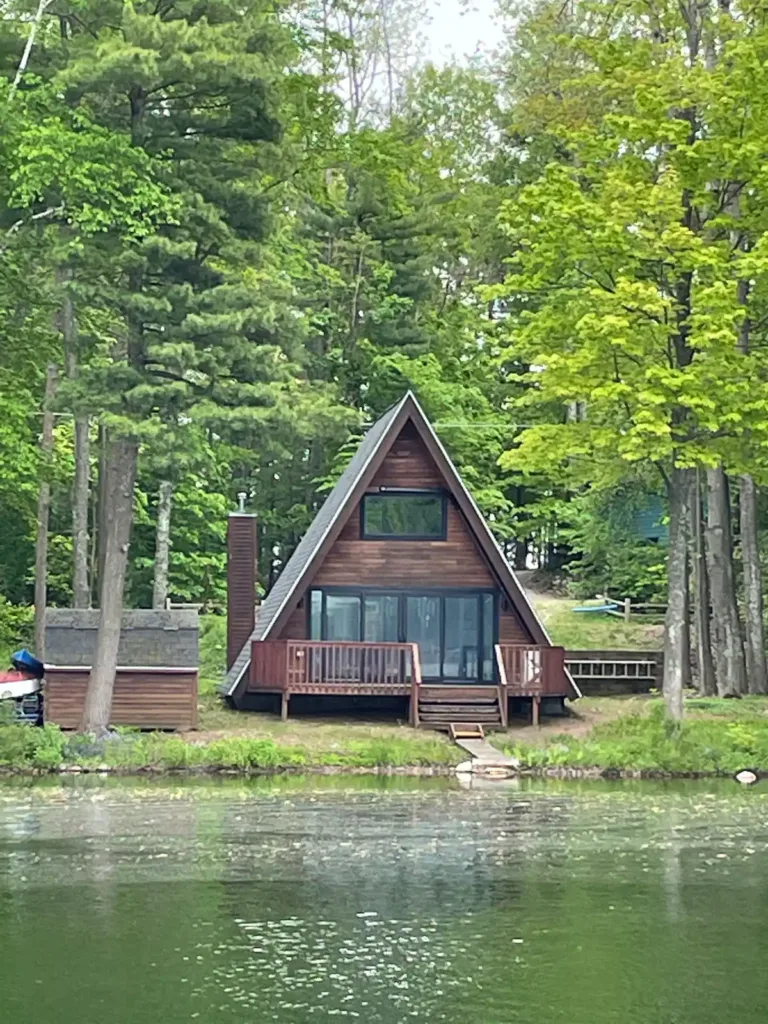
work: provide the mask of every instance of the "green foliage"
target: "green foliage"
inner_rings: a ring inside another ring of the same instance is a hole
[[[402,767],[414,765],[430,766],[457,763],[460,753],[443,742],[416,735],[397,740],[393,738],[363,741],[350,741],[346,750],[323,753],[320,756],[320,764],[356,767]]]
[[[9,654],[22,647],[31,647],[34,630],[34,618],[33,609],[27,606],[13,605],[0,594],[0,654],[3,669]]]
[[[608,490],[589,490],[574,498],[567,507],[567,524],[561,526],[561,531],[574,556],[566,569],[575,595],[583,598],[592,597],[598,593],[607,593],[616,598],[629,597],[637,601],[663,600],[666,588],[666,546],[662,543],[638,538],[638,515],[647,505],[650,492],[649,486],[627,485]]]
[[[96,422],[132,432],[142,441],[127,596],[132,605],[150,604],[159,482],[172,483],[170,596],[215,607],[224,601],[224,520],[241,489],[260,520],[260,583],[269,588],[310,522],[360,429],[413,387],[506,550],[568,572],[579,595],[607,589],[638,599],[659,597],[665,583],[664,550],[638,542],[629,528],[629,509],[660,490],[670,465],[718,462],[765,476],[768,226],[763,151],[768,33],[759,11],[737,5],[725,11],[696,10],[696,31],[709,43],[684,60],[692,31],[677,5],[662,3],[652,33],[643,4],[537,4],[526,14],[494,68],[428,67],[415,71],[374,118],[343,106],[342,70],[377,62],[376,18],[353,41],[336,32],[346,13],[332,4],[330,23],[314,10],[221,0],[169,4],[110,0],[65,0],[46,10],[19,89],[10,92],[29,27],[30,4],[9,0],[0,19],[0,340],[4,356],[0,374],[0,592],[17,604],[30,600],[37,489],[42,471],[52,478],[50,597],[70,601],[72,411],[92,417],[92,482],[97,478]],[[52,359],[64,370],[61,312],[65,297],[75,306],[77,376],[60,384],[53,465],[41,467],[37,446],[45,366]],[[751,351],[738,351],[748,322]]]
[[[174,490],[172,520],[172,546],[170,560],[169,595],[173,601],[203,604],[207,607],[224,607],[226,603],[226,524],[231,505],[220,491],[207,490],[205,477],[199,473],[188,473]],[[148,495],[141,489],[142,479],[137,490],[135,532],[132,545],[134,554],[129,589],[131,603],[138,607],[149,607],[151,603],[153,578],[156,516],[154,512],[157,498],[156,493]]]
[[[225,615],[206,614],[199,617],[200,630],[199,635],[199,691],[202,696],[214,694],[218,685],[223,681],[226,665],[227,631],[227,623]]]
[[[53,770],[64,764],[64,754],[67,742],[66,736],[55,726],[47,725],[41,729],[25,724],[0,724],[0,765],[19,769],[30,768],[45,770]]]

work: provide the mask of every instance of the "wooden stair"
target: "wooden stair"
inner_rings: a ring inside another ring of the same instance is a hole
[[[419,691],[419,722],[422,727],[440,731],[451,731],[451,727],[466,729],[476,726],[493,729],[502,727],[502,719],[497,686],[442,686],[422,684]]]
[[[485,739],[484,731],[482,725],[478,723],[469,723],[461,722],[459,723],[451,723],[449,727],[449,733],[451,740],[481,740]]]

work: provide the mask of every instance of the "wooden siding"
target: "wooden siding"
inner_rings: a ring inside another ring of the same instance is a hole
[[[493,587],[494,579],[458,510],[449,504],[447,519],[447,540],[441,541],[360,540],[359,512],[355,510],[312,581],[314,586],[392,586],[398,589],[412,587]]]
[[[294,610],[284,628],[280,633],[279,639],[288,640],[303,640],[308,639],[307,630],[307,613],[305,599],[303,598]]]
[[[383,486],[418,489],[441,487],[445,486],[446,482],[412,423],[407,423],[390,450],[372,480],[370,489],[375,490]]]
[[[446,541],[364,540],[360,539],[360,508],[356,506],[313,580],[314,586],[391,586],[399,589],[413,587],[493,587],[495,582],[489,567],[460,512],[449,498],[447,518],[447,537]],[[374,477],[373,488],[388,486],[420,488],[442,486],[445,482],[423,443],[413,428],[406,427]]]
[[[531,643],[533,639],[527,630],[514,609],[507,603],[507,610],[500,610],[499,621],[499,642],[503,644],[526,644]]]
[[[447,537],[446,541],[362,540],[360,536],[360,505],[356,505],[310,584],[316,587],[390,587],[395,590],[411,588],[498,588],[498,583],[461,512],[449,496],[447,512]],[[413,424],[408,422],[374,476],[369,491],[375,492],[379,487],[433,488],[446,486],[446,481]],[[516,610],[507,601],[507,609],[500,612],[499,641],[503,643],[530,643],[534,639]],[[307,626],[306,593],[304,589],[301,600],[276,638],[287,640],[308,639]]]
[[[198,677],[196,669],[138,668],[118,668],[114,691],[111,724],[149,729],[187,730],[197,728]],[[89,668],[46,667],[44,690],[44,707],[45,721],[54,723],[65,729],[76,729],[81,718],[89,672]]]

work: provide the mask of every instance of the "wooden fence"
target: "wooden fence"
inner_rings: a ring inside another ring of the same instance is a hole
[[[584,696],[602,696],[643,693],[655,688],[661,689],[663,670],[663,652],[623,650],[576,650],[566,652],[565,663],[576,684]]]

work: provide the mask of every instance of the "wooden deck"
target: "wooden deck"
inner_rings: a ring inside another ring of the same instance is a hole
[[[506,695],[503,704],[508,708],[508,697],[530,697],[533,723],[538,726],[542,698],[547,697],[577,698],[580,694],[566,670],[564,648],[555,646],[504,644],[497,644],[496,649],[496,660],[501,688]]]
[[[400,696],[409,698],[409,719],[411,724],[447,728],[451,722],[480,722],[491,727],[507,727],[509,699],[513,697],[530,698],[536,721],[542,697],[574,697],[578,695],[565,669],[563,648],[527,645],[499,644],[495,647],[496,680],[492,683],[476,684],[423,681],[418,644],[289,640],[253,641],[247,693],[280,693],[282,717],[287,719],[290,697],[299,694],[334,696]]]

